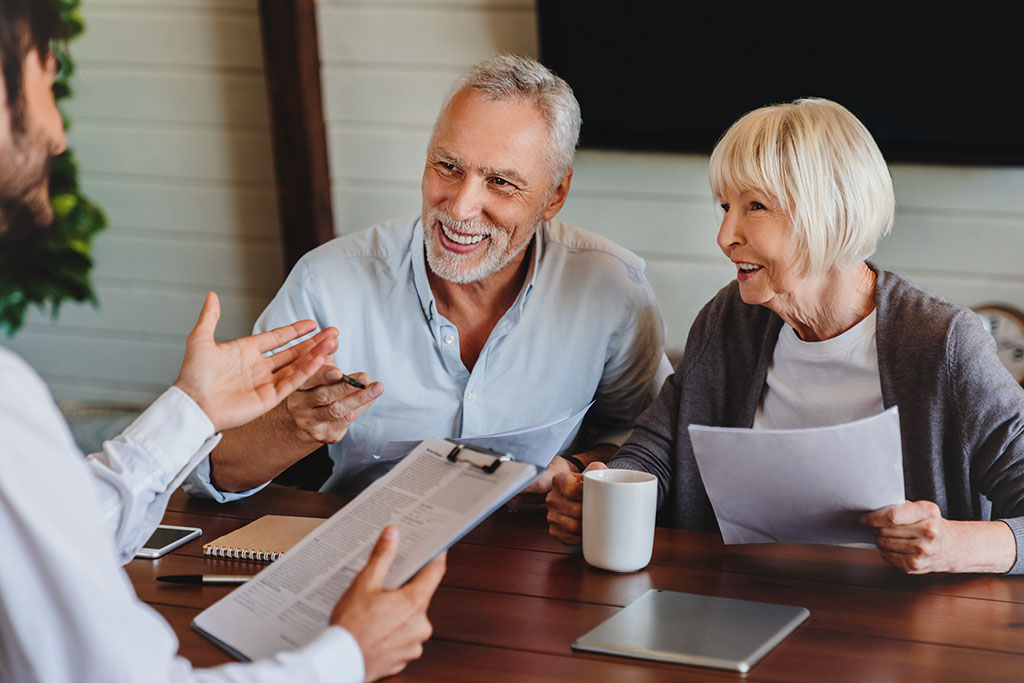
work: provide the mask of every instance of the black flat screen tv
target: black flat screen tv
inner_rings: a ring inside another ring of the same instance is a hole
[[[740,0],[719,3],[660,0],[538,0],[542,60],[570,83],[580,102],[584,119],[581,147],[708,153],[728,126],[743,113],[760,106],[808,96],[826,97],[842,103],[865,123],[890,161],[983,164],[1024,164],[1024,21],[1024,3],[1016,0],[945,3],[912,1],[787,3]]]

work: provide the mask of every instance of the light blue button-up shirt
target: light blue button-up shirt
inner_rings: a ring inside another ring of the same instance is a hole
[[[384,393],[351,427],[342,441],[329,447],[335,470],[322,489],[355,493],[395,464],[377,458],[390,441],[420,440],[430,435],[464,438],[494,434],[541,423],[557,415],[577,411],[595,401],[583,423],[575,450],[600,443],[622,443],[640,412],[650,403],[670,369],[663,353],[663,324],[640,258],[604,238],[554,220],[542,224],[537,231],[526,281],[516,300],[495,326],[471,372],[462,363],[458,328],[439,313],[427,278],[421,221],[418,217],[396,220],[328,242],[303,256],[254,327],[259,332],[306,317],[340,330],[336,363],[344,372],[364,371],[384,385]],[[193,475],[189,488],[226,501],[235,497],[210,487],[208,463]]]

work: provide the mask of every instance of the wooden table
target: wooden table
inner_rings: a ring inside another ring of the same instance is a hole
[[[493,515],[449,551],[448,570],[429,610],[436,631],[423,656],[395,680],[480,681],[634,681],[746,679],[752,681],[1024,681],[1024,578],[993,576],[907,576],[883,563],[873,550],[780,544],[725,547],[717,535],[658,528],[652,563],[643,571],[622,575],[589,568],[576,550],[563,547],[547,535],[543,510],[512,512],[504,510]],[[572,652],[570,642],[652,588],[805,606],[811,617],[745,676],[707,669]],[[139,595],[171,623],[181,642],[181,653],[200,667],[230,661],[229,656],[188,627],[195,614],[231,590],[215,586],[175,586],[154,582],[155,575],[175,573],[254,573],[263,565],[202,557],[201,544],[267,513],[328,517],[344,500],[335,496],[270,487],[254,497],[228,505],[189,499],[179,491],[173,496],[164,522],[202,527],[203,537],[158,560],[134,560],[126,567]]]

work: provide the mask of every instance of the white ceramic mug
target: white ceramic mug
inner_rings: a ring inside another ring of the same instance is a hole
[[[584,559],[592,566],[612,571],[627,572],[641,569],[649,563],[652,553],[657,501],[657,480],[654,475],[638,471],[618,469],[599,469],[583,473],[583,485],[582,542]]]

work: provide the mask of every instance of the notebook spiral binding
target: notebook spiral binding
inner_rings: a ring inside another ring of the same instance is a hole
[[[236,559],[259,561],[275,561],[286,553],[279,552],[264,551],[260,550],[207,545],[203,549],[204,555],[223,558]]]

